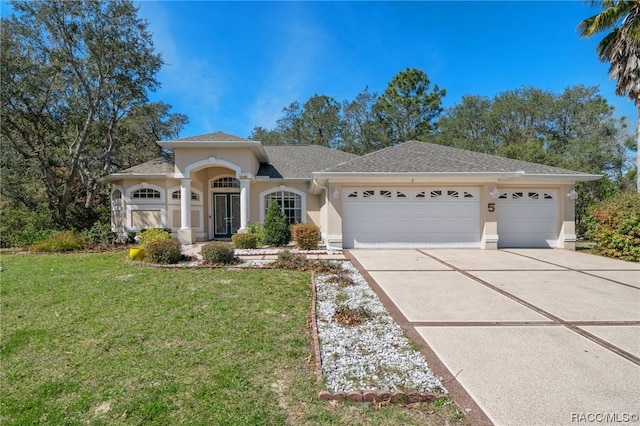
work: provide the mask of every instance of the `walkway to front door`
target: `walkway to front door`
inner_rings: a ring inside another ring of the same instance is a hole
[[[214,233],[213,238],[229,238],[236,233],[240,226],[240,193],[213,193],[213,225]]]

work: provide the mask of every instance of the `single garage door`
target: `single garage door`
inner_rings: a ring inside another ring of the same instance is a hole
[[[343,190],[343,244],[345,248],[409,247],[422,248],[445,247],[480,247],[480,209],[478,188],[457,188],[435,187],[417,189],[395,188],[357,188]]]
[[[515,189],[502,192],[498,199],[497,210],[498,247],[502,248],[513,247],[547,248],[557,248],[558,232],[557,190],[545,189]]]

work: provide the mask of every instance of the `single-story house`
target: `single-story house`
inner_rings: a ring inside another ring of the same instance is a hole
[[[263,222],[266,210],[272,201],[278,202],[291,223],[313,223],[320,228],[323,241],[331,248],[422,248],[457,247],[491,249],[507,247],[544,247],[574,249],[576,239],[574,222],[576,193],[574,187],[577,182],[597,180],[600,176],[417,141],[410,141],[365,155],[359,156],[314,145],[290,145],[274,146],[220,132],[157,143],[163,148],[174,153],[174,161],[160,158],[109,175],[104,180],[111,185],[112,229],[121,234],[151,227],[172,228],[174,237],[184,244],[231,237],[234,233],[245,231],[250,223]]]

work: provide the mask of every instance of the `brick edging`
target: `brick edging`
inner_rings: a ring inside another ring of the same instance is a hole
[[[316,290],[315,273],[312,271],[311,278],[312,296],[310,314],[311,331],[314,349],[315,359],[315,365],[314,374],[318,383],[321,383],[323,378],[322,371],[322,364],[319,341],[318,331],[317,327],[316,306],[317,295]]]

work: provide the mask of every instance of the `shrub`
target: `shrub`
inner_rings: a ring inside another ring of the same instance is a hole
[[[248,226],[248,232],[251,234],[256,235],[256,246],[260,246],[264,245],[263,240],[263,230],[260,223],[248,223],[247,228]]]
[[[286,217],[277,202],[273,201],[270,205],[267,211],[262,229],[262,243],[266,245],[275,246],[285,246],[291,241],[291,231]]]
[[[181,244],[177,241],[170,239],[166,240],[160,240],[147,243],[145,249],[145,260],[151,263],[162,264],[175,264],[179,262],[181,258]]]
[[[231,264],[236,262],[237,260],[234,256],[234,250],[232,246],[225,242],[215,241],[203,245],[201,251],[204,263],[209,264]]]
[[[96,222],[86,233],[87,237],[94,243],[102,246],[111,245],[115,244],[118,238],[116,233],[111,231],[111,227],[110,224]]]
[[[625,260],[640,261],[640,193],[621,192],[590,208],[587,235],[595,242],[599,251],[603,254]]]
[[[292,227],[293,240],[297,243],[298,248],[306,250],[314,250],[318,248],[318,240],[320,235],[320,231],[318,227],[312,224],[297,224]]]
[[[277,258],[275,262],[274,261],[274,266],[281,269],[298,270],[305,270],[309,266],[309,262],[304,254],[293,253],[290,251],[286,250],[279,253]]]
[[[171,239],[171,233],[164,229],[160,228],[151,228],[143,230],[139,235],[141,247],[145,247],[152,242],[167,240]]]
[[[31,246],[31,250],[35,252],[61,252],[81,250],[90,245],[88,239],[85,237],[79,236],[71,231],[64,231],[60,232],[56,232],[44,241],[35,244]]]
[[[33,210],[22,207],[15,207],[4,205],[0,205],[0,247],[27,247],[50,238],[56,233],[51,223],[50,216],[45,207],[41,206]]]
[[[250,233],[240,233],[232,235],[233,247],[240,249],[255,249],[257,245],[257,235]]]

